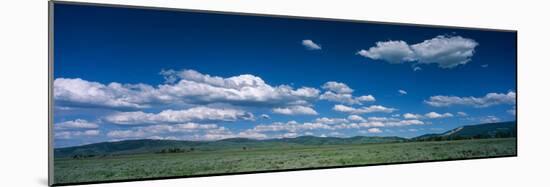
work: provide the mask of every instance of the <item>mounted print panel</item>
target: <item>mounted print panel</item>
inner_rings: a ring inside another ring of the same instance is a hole
[[[296,17],[76,3],[54,2],[50,6],[50,185],[63,185],[296,170],[517,156],[516,91],[517,85],[516,32],[512,31]]]

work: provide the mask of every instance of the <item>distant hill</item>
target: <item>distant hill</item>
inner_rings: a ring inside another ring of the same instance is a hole
[[[475,125],[462,126],[440,134],[428,134],[416,137],[410,140],[421,141],[446,140],[468,139],[497,138],[517,137],[517,124],[515,120],[510,122],[506,122],[490,123]]]
[[[133,140],[129,140],[114,142],[107,142],[97,143],[80,146],[61,148],[55,148],[54,153],[56,158],[79,156],[99,156],[149,153],[172,152],[199,151],[205,151],[227,149],[255,149],[259,148],[300,146],[331,145],[349,145],[356,144],[379,143],[402,142],[408,139],[397,137],[373,137],[357,136],[348,138],[328,137],[302,136],[301,137],[276,139],[259,140],[243,138],[233,138],[214,141],[189,141],[167,140],[153,140],[149,139]]]
[[[261,140],[242,138],[233,138],[214,141],[189,141],[167,140],[153,140],[149,139],[133,140],[127,140],[115,142],[104,142],[72,147],[60,148],[54,149],[54,154],[56,158],[71,157],[79,157],[102,156],[150,153],[163,153],[218,150],[271,148],[276,147],[280,148],[284,147],[305,146],[338,145],[354,145],[376,143],[388,143],[414,141],[431,141],[448,140],[491,138],[516,137],[517,132],[516,121],[510,122],[493,123],[464,126],[439,134],[427,134],[409,139],[400,137],[376,137],[358,136],[346,138],[331,137],[302,136],[294,138],[271,139]]]

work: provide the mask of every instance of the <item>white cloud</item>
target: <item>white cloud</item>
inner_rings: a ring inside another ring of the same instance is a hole
[[[362,95],[364,96],[356,97],[357,102],[358,101],[363,102],[373,102],[377,99],[373,98],[375,97],[371,95]]]
[[[431,96],[428,100],[424,101],[429,105],[436,107],[442,107],[456,105],[460,105],[471,106],[480,108],[503,104],[516,104],[516,92],[511,91],[507,93],[489,93],[482,97],[468,97],[446,96],[441,95],[435,96]]]
[[[392,121],[386,122],[385,126],[402,126],[417,125],[421,125],[425,124],[424,122],[416,119],[411,119],[413,120],[406,120]]]
[[[294,138],[298,136],[299,136],[299,134],[292,132],[288,133],[286,133],[281,136],[281,138]]]
[[[266,114],[262,114],[260,117],[263,119],[270,119],[270,116]]]
[[[464,38],[460,36],[439,36],[416,44],[410,45],[403,41],[395,41],[377,42],[375,46],[368,49],[370,50],[360,50],[358,54],[365,57],[377,60],[384,60],[390,63],[401,63],[405,62],[416,61],[421,64],[428,64],[435,63],[441,68],[453,68],[459,65],[466,64],[470,61],[473,54],[478,43],[472,39]],[[416,67],[414,70],[417,71]]]
[[[454,115],[450,113],[446,113],[442,114],[435,112],[428,112],[430,113],[426,113],[425,116],[426,117],[432,119],[440,118],[444,118],[453,117]]]
[[[123,85],[119,83],[111,83],[106,85],[96,82],[90,82],[78,78],[74,79],[58,78],[54,82],[54,90],[53,92],[56,103],[64,105],[73,106],[96,107],[103,107],[127,109],[134,109],[147,108],[149,104],[155,102],[155,100],[152,96],[154,88],[150,86],[142,84],[131,84]]]
[[[343,94],[351,94],[354,90],[350,88],[350,87],[343,83],[332,81],[328,81],[330,82],[326,82],[323,86],[322,84],[322,88],[336,93]]]
[[[107,133],[107,137],[108,136],[112,138],[144,138],[146,134],[142,131],[126,130],[115,130]],[[157,137],[159,136],[154,136]]]
[[[370,117],[365,121],[361,123],[353,123],[345,124],[338,127],[341,128],[358,128],[367,127],[365,128],[374,127],[391,127],[402,126],[417,125],[421,125],[425,124],[424,122],[417,119],[401,119],[397,118],[377,117]]]
[[[318,115],[318,114],[313,108],[305,106],[289,106],[291,107],[278,108],[274,108],[273,111],[274,113],[288,115]]]
[[[75,119],[77,120],[67,121],[66,121],[54,124],[54,128],[57,130],[61,130],[78,129],[97,129],[99,126],[95,123],[89,122],[85,120],[81,119]]]
[[[378,128],[371,128],[367,130],[367,132],[372,133],[382,133],[382,130]]]
[[[416,67],[413,68],[413,71],[419,71],[423,69],[421,68],[416,66]]]
[[[368,49],[370,50],[361,50],[356,53],[359,55],[369,58],[377,60],[383,60],[387,61],[391,63],[402,63],[408,61],[414,61],[414,53],[406,42],[402,41],[386,41],[384,42],[376,42],[376,46]]]
[[[341,124],[334,126],[334,128],[339,129],[358,129],[362,128],[383,127],[397,127],[415,125],[422,125],[426,124],[422,121],[418,120],[409,120],[393,119],[387,118],[384,120],[369,120],[365,122],[357,123],[349,123]]]
[[[88,81],[77,78],[76,79],[58,78],[54,81],[54,98],[57,105],[84,107],[103,107],[117,109],[137,109],[150,108],[155,105],[159,105],[168,103],[173,104],[208,104],[219,103],[243,106],[278,107],[294,105],[305,105],[319,98],[319,90],[308,87],[303,87],[295,89],[287,85],[272,86],[266,83],[259,77],[247,74],[225,78],[203,74],[193,70],[173,71],[175,70],[163,70],[161,73],[169,84],[162,84],[155,87],[144,84],[122,84],[114,82],[107,85],[101,83]]]
[[[486,68],[490,66],[488,64],[484,64],[480,66],[483,68]]]
[[[248,120],[254,119],[253,114],[240,110],[228,108],[214,108],[199,106],[201,107],[197,107],[181,110],[165,110],[158,113],[146,113],[141,111],[133,112],[121,112],[110,115],[104,118],[106,121],[111,123],[125,125],[139,125],[148,124],[171,123],[181,123],[195,121],[225,121]]]
[[[253,132],[245,131],[243,132],[237,133],[239,134],[234,137],[248,138],[255,139],[266,139],[269,137],[265,134],[260,133],[256,132]]]
[[[355,91],[352,89],[347,85],[346,84],[334,81],[329,81],[322,85],[323,89],[327,90],[326,92],[321,95],[319,99],[324,100],[341,103],[353,105],[354,104],[362,104],[362,102],[371,102],[375,101],[375,100],[374,96],[370,95],[365,95],[358,97],[353,97],[352,94]]]
[[[381,127],[387,126],[391,126],[389,127],[395,126],[399,126],[418,125],[422,125],[425,123],[424,122],[417,119],[403,119],[396,118],[376,117],[369,117],[368,120],[370,122],[379,122],[382,124],[376,125],[376,124],[372,126],[376,126]]]
[[[329,91],[328,91],[320,95],[319,99],[324,100],[341,103],[352,104],[359,104],[362,102],[360,102],[353,98],[354,97],[350,94],[340,94]]]
[[[326,130],[331,130],[335,129],[331,126],[326,124],[314,122],[299,123],[295,121],[290,121],[285,123],[283,122],[275,122],[271,124],[261,124],[256,126],[251,129],[250,129],[246,131],[259,132],[280,132],[278,131],[296,132],[307,131],[323,129]]]
[[[380,117],[368,117],[367,119],[370,121],[397,121],[400,119],[396,118]]]
[[[302,45],[306,47],[306,49],[311,50],[320,50],[323,48],[318,44],[314,43],[312,40],[306,39],[307,40],[302,40]]]
[[[319,99],[324,100],[340,103],[348,104],[352,105],[354,104],[358,104],[360,105],[364,103],[362,102],[371,102],[375,101],[375,99],[372,95],[368,95],[357,97],[354,98],[351,94],[339,94],[329,91],[327,91],[320,96]]]
[[[178,81],[179,77],[178,72],[172,69],[167,69],[169,70],[162,69],[160,73],[159,71],[159,75],[162,75],[164,77],[165,81],[165,83],[172,84]]]
[[[404,90],[400,90],[402,89],[398,90],[398,93],[401,95],[405,95],[408,93]]]
[[[331,125],[334,124],[347,123],[348,121],[347,119],[341,118],[331,118],[321,117],[323,118],[318,118],[313,122],[318,123],[327,124]]]
[[[420,114],[405,113],[404,115],[403,113],[403,117],[406,119],[420,119],[424,117]]]
[[[178,137],[174,136],[149,136],[151,137],[147,137],[147,139],[160,140],[181,140]]]
[[[468,114],[464,112],[457,112],[457,115],[463,117],[468,116]]]
[[[378,112],[389,113],[396,111],[397,109],[392,108],[388,108],[380,105],[372,105],[368,107],[355,108],[353,107],[342,105],[338,104],[333,107],[333,110],[337,111],[342,112],[353,114],[361,114]]]
[[[259,77],[247,74],[226,78],[216,77],[202,74],[193,70],[185,70],[179,73],[181,79],[177,84],[171,85],[163,85],[159,86],[159,91],[167,95],[184,100],[189,103],[196,103],[200,104],[207,103],[227,103],[235,105],[258,106],[275,106],[294,105],[298,103],[305,103],[317,99],[320,91],[314,88],[304,87],[298,89],[294,89],[287,85],[282,85],[274,87],[267,84]]]
[[[433,63],[437,64],[441,68],[453,68],[459,65],[465,64],[469,62],[474,53],[474,50],[478,43],[472,39],[464,38],[460,36],[438,36],[434,38],[417,44],[411,45],[411,47],[415,54],[415,56],[419,63],[428,64]]]
[[[281,137],[281,134],[272,135],[275,133],[298,133],[309,132],[310,135],[312,131],[321,132],[332,131],[344,129],[365,129],[387,127],[397,127],[415,125],[424,125],[424,122],[419,120],[404,120],[396,118],[376,117],[371,117],[367,120],[357,115],[350,115],[348,119],[338,118],[318,118],[310,122],[299,123],[295,121],[281,122],[276,122],[269,124],[261,124],[242,132],[250,132],[272,134],[270,137]]]
[[[212,124],[185,123],[183,124],[163,125],[141,126],[132,128],[128,130],[113,130],[107,133],[108,137],[116,139],[160,139],[183,140],[197,140],[206,141],[240,137],[242,138],[265,139],[267,135],[256,132],[246,132],[232,133],[229,129]]]
[[[98,130],[86,130],[82,131],[58,131],[54,132],[54,138],[57,139],[72,139],[86,137],[91,137],[96,136],[100,134],[100,131]]]
[[[485,123],[493,123],[501,121],[499,120],[501,119],[495,116],[487,116],[482,118],[481,117],[480,122]]]
[[[349,115],[347,118],[348,120],[358,122],[363,122],[367,121],[362,117],[357,115]]]

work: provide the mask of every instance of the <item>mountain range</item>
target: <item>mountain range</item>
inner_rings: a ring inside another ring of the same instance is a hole
[[[517,137],[517,124],[515,120],[510,122],[488,123],[484,124],[470,125],[459,127],[445,132],[440,134],[427,134],[420,136],[412,138],[411,140],[419,141],[448,140],[471,139],[497,138]]]

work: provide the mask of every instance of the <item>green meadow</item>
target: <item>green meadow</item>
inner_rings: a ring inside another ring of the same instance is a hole
[[[500,156],[516,156],[516,138],[493,138],[491,139],[456,140],[446,141],[422,141],[356,144],[348,145],[318,145],[264,146],[244,148],[220,149],[198,149],[190,151],[161,151],[153,153],[111,155],[84,157],[73,157],[55,158],[54,163],[55,184],[119,180],[202,175],[209,174],[227,174],[243,172],[263,171],[340,166],[365,165],[406,162],[477,158]]]

